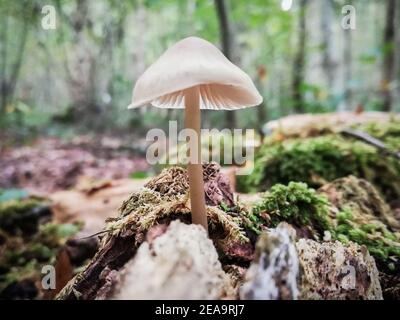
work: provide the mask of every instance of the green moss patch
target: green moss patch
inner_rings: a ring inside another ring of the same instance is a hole
[[[240,177],[238,186],[241,190],[246,192],[267,190],[276,183],[287,184],[292,181],[306,183],[312,187],[317,188],[338,178],[353,175],[368,180],[389,200],[400,198],[400,162],[392,157],[383,155],[375,148],[360,141],[342,137],[335,134],[302,139],[298,138],[280,141],[271,141],[263,145],[256,155],[255,166],[251,175]]]
[[[60,248],[65,245],[66,241],[80,230],[82,226],[79,224],[59,224],[51,221],[51,212],[46,203],[38,199],[27,198],[19,200],[11,200],[0,203],[0,298],[10,299],[19,298],[37,298],[39,294],[36,285],[42,276],[41,272],[42,266],[55,263],[56,256]]]
[[[313,235],[317,237],[321,236],[325,230],[332,230],[332,223],[328,215],[329,209],[329,203],[326,197],[317,194],[315,190],[309,187],[304,183],[291,182],[287,185],[279,184],[273,186],[269,191],[264,194],[260,203],[256,204],[253,208],[253,214],[259,216],[268,227],[276,227],[280,222],[285,221],[299,228],[310,227]]]
[[[391,219],[390,210],[380,197],[376,190],[367,181],[351,177],[334,181],[317,192],[303,183],[291,182],[287,185],[277,184],[265,193],[261,201],[253,207],[253,213],[268,227],[275,227],[280,222],[284,221],[293,225],[300,232],[308,231],[307,235],[319,239],[323,236],[325,231],[329,231],[332,237],[344,243],[351,241],[367,247],[372,255],[391,270],[398,268],[400,257],[400,234],[395,226],[396,222]]]

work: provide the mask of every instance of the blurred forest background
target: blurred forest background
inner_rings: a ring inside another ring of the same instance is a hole
[[[178,112],[146,108],[128,112],[125,107],[130,103],[132,88],[139,75],[170,45],[187,36],[194,35],[202,37],[219,46],[228,58],[250,74],[265,99],[263,105],[257,108],[233,112],[204,112],[203,127],[251,127],[261,128],[266,121],[293,113],[365,110],[400,111],[400,9],[395,10],[400,4],[397,0],[259,0],[246,1],[212,0],[102,0],[22,0],[14,1],[0,0],[0,85],[1,89],[0,122],[3,137],[31,138],[39,134],[68,136],[78,132],[101,132],[117,134],[125,133],[142,135],[151,127],[166,127],[168,120],[182,117]],[[41,9],[46,5],[53,5],[56,11],[56,29],[44,30],[41,23],[44,16]],[[342,11],[343,5],[353,5],[356,10],[356,29],[342,29],[342,21],[345,15]]]
[[[127,111],[135,81],[169,46],[188,36],[202,37],[219,47],[230,60],[248,73],[265,99],[261,106],[235,111],[202,110],[203,128],[255,128],[259,134],[239,145],[238,152],[243,153],[243,145],[255,147],[254,160],[250,157],[242,167],[255,169],[248,175],[238,175],[238,162],[228,166],[211,164],[205,165],[205,176],[207,197],[215,198],[221,221],[231,221],[236,235],[251,220],[251,240],[266,227],[275,227],[280,220],[291,224],[312,239],[325,239],[326,231],[345,245],[350,241],[366,246],[376,260],[385,299],[400,298],[400,0],[0,0],[0,299],[26,299],[51,298],[88,263],[98,249],[97,235],[103,235],[107,228],[122,221],[136,221],[126,234],[132,239],[144,239],[144,233],[135,233],[140,221],[153,221],[146,226],[180,216],[173,208],[181,208],[184,201],[173,204],[187,189],[188,183],[182,169],[166,170],[156,177],[163,165],[150,166],[146,158],[146,133],[153,128],[168,129],[168,120],[178,120],[179,127],[183,125],[182,111],[147,107]],[[43,265],[54,264],[57,271],[57,289],[48,290],[40,286]],[[349,298],[363,298],[367,291],[363,284],[376,282],[368,274],[361,273],[360,279],[370,279],[350,292]],[[218,152],[228,151],[235,138],[225,133],[217,135]],[[113,253],[98,256],[115,258],[136,251],[115,245]],[[324,276],[320,288],[337,288],[342,299],[342,288]],[[363,266],[355,256],[337,263],[342,256],[333,264],[338,267],[348,262]],[[205,151],[212,150],[209,136],[204,135],[202,140]],[[55,13],[55,29],[46,29],[51,13]],[[239,255],[240,269],[250,260]],[[329,266],[331,254],[317,266]],[[131,246],[127,238],[118,238],[116,242]],[[175,146],[166,148],[171,154],[185,144]],[[343,22],[356,25],[354,29],[343,28]],[[245,211],[251,214],[237,225]],[[215,224],[210,230],[226,230]],[[124,210],[131,207],[128,220]],[[249,250],[238,247],[245,256]],[[149,190],[157,196],[147,197]],[[89,289],[90,294],[102,291]],[[236,206],[236,195],[241,198]]]

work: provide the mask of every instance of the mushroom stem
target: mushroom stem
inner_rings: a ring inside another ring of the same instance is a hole
[[[199,89],[198,86],[187,89],[185,92],[185,128],[195,130],[197,141],[196,143],[191,142],[190,152],[195,154],[195,156],[190,155],[188,165],[189,188],[191,205],[192,223],[202,225],[208,233],[207,217],[206,213],[203,174],[203,170],[201,160],[201,137],[200,130],[201,122]]]

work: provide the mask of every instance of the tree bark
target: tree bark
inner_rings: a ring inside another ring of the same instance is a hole
[[[333,35],[332,31],[333,9],[333,4],[332,0],[328,0],[324,1],[321,1],[321,19],[322,41],[323,49],[322,66],[325,74],[327,85],[331,90],[332,88],[335,78],[334,75],[334,64],[332,55],[333,51]]]
[[[293,108],[296,113],[302,113],[305,111],[304,106],[304,102],[303,95],[301,91],[301,86],[304,81],[305,54],[306,30],[306,12],[308,0],[301,0],[300,3],[299,26],[298,41],[298,49],[294,59],[293,71],[292,90]]]
[[[8,96],[7,100],[12,101],[14,97],[16,87],[19,77],[25,50],[27,40],[29,31],[28,23],[29,19],[29,17],[25,17],[23,21],[23,23],[21,33],[21,38],[19,43],[18,46],[15,63],[14,64],[11,72],[9,81],[8,86]]]
[[[18,80],[24,56],[26,44],[28,38],[29,28],[29,23],[33,14],[33,8],[28,5],[28,8],[24,8],[26,11],[26,15],[21,16],[22,22],[22,29],[19,31],[20,33],[19,41],[16,49],[15,60],[9,72],[9,77],[7,77],[7,66],[9,63],[7,48],[9,25],[8,27],[9,20],[7,10],[4,12],[4,16],[2,19],[2,26],[0,35],[1,43],[1,64],[0,68],[1,72],[1,98],[0,113],[4,113],[7,104],[13,101]]]
[[[257,108],[257,129],[260,136],[262,143],[264,136],[263,127],[267,120],[267,106],[265,100],[263,100],[263,102]],[[262,92],[261,88],[263,87],[266,75],[266,70],[264,66],[258,66],[258,71],[256,85],[260,92]]]
[[[225,56],[234,63],[234,56],[233,52],[234,44],[234,36],[232,26],[229,15],[229,8],[227,2],[224,0],[215,0],[215,5],[217,13],[219,25],[220,35],[220,39],[222,47],[222,50]],[[235,128],[236,124],[236,120],[235,113],[231,111],[226,111],[226,127],[231,129]]]
[[[159,229],[164,229],[173,220],[178,219],[186,223],[190,223],[189,216],[181,211],[182,204],[175,208],[176,212],[168,216],[157,216],[157,221],[151,229],[141,230],[127,219],[122,232],[118,232],[107,235],[102,240],[98,251],[82,272],[77,275],[59,294],[57,299],[72,300],[80,299],[85,300],[98,298],[102,287],[106,286],[108,281],[107,273],[111,271],[117,272],[130,260],[134,257],[139,246],[146,240],[150,241],[160,234]],[[228,205],[237,208],[233,202],[234,196],[226,177],[220,171],[220,167],[215,164],[207,164],[203,166],[205,189],[201,192],[206,195],[206,203],[210,206]],[[224,251],[222,239],[227,239],[223,223],[210,221],[214,226],[210,231],[210,237],[217,246],[218,252],[222,252],[230,265],[248,264],[252,257],[253,248],[251,243],[241,244],[234,241],[231,245],[232,250]],[[145,188],[149,189],[163,197],[182,194],[187,191],[188,182],[185,169],[182,176],[176,172],[182,172],[177,168],[169,168],[146,184]],[[134,216],[135,212],[130,209],[136,198],[142,191],[138,191],[121,206],[119,218],[129,215]],[[251,234],[250,230],[243,224],[244,233]],[[247,222],[239,211],[236,217]],[[179,183],[171,182],[171,178],[176,179]],[[149,201],[147,205],[154,205]]]
[[[344,70],[344,76],[343,80],[344,84],[344,110],[350,110],[352,106],[352,90],[350,84],[352,77],[352,29],[348,29],[344,31],[344,49],[343,56],[344,64],[343,62]]]
[[[394,80],[395,52],[395,28],[396,6],[396,0],[387,0],[386,15],[386,24],[384,32],[384,41],[383,46],[384,50],[383,73],[382,84],[383,110],[387,112],[392,111],[393,103],[393,98],[391,90],[391,87]]]
[[[7,80],[6,76],[7,54],[8,32],[8,23],[9,19],[7,10],[4,10],[2,19],[1,20],[1,28],[0,37],[1,51],[0,55],[1,59],[1,63],[0,68],[1,72],[0,77],[1,75],[0,81],[1,97],[0,114],[4,113],[7,103]]]
[[[395,43],[396,41],[395,50],[395,68],[394,75],[395,83],[397,83],[397,87],[395,91],[394,101],[393,106],[399,108],[400,106],[400,30],[400,4],[397,4],[396,10],[395,21],[394,23],[396,32],[395,37],[396,38]]]

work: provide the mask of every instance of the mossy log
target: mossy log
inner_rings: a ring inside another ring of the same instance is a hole
[[[185,223],[191,223],[189,196],[188,197],[188,179],[186,170],[178,167],[174,167],[165,170],[158,176],[149,181],[140,191],[136,192],[126,201],[121,206],[118,218],[108,220],[101,242],[100,249],[84,270],[79,274],[60,292],[57,299],[94,299],[98,298],[99,289],[106,285],[107,279],[104,275],[114,271],[118,271],[129,261],[134,257],[140,245],[161,227],[177,219]],[[243,264],[248,265],[253,258],[255,233],[252,229],[252,223],[246,211],[235,203],[232,191],[227,179],[220,173],[218,164],[205,164],[203,168],[204,174],[208,221],[209,225],[209,235],[217,250],[221,262],[239,265]]]
[[[325,241],[321,243],[310,239],[296,239],[296,231],[286,223],[282,222],[276,228],[262,234],[257,242],[255,258],[247,272],[243,285],[240,290],[240,298],[245,299],[277,299],[281,300],[294,299],[324,299],[344,299],[348,300],[365,299],[377,300],[382,299],[382,292],[377,269],[373,258],[365,247],[352,242],[344,244],[338,241]]]
[[[265,193],[262,200],[253,209],[253,214],[258,217],[259,222],[268,227],[275,227],[281,222],[288,222],[296,229],[298,237],[320,241],[327,238],[340,241],[345,245],[352,242],[365,246],[376,261],[382,276],[387,275],[382,285],[384,297],[392,298],[391,294],[398,291],[400,284],[397,279],[400,274],[400,222],[395,216],[393,211],[382,198],[379,193],[368,181],[351,176],[335,180],[316,190],[309,188],[304,183],[292,182],[287,186],[278,184]],[[391,279],[395,282],[387,281]]]
[[[385,123],[370,123],[354,128],[368,134],[374,138],[379,139],[384,144],[387,151],[386,154],[375,147],[351,137],[344,137],[337,133],[327,132],[321,132],[316,136],[302,138],[285,136],[279,132],[270,136],[256,154],[254,169],[251,175],[240,177],[237,182],[238,190],[243,192],[252,191],[265,191],[277,183],[287,184],[292,181],[306,183],[311,187],[317,188],[336,179],[352,175],[365,179],[375,186],[387,202],[400,199],[400,163],[398,159],[389,155],[398,153],[400,149],[400,120],[393,120]]]
[[[222,269],[215,247],[203,228],[194,224],[189,225],[176,220],[170,223],[166,228],[159,229],[156,237],[142,244],[134,258],[124,266],[120,272],[112,271],[106,272],[108,280],[106,285],[102,287],[97,295],[96,299],[173,299],[200,299],[204,300],[234,298],[236,294],[229,277]]]

